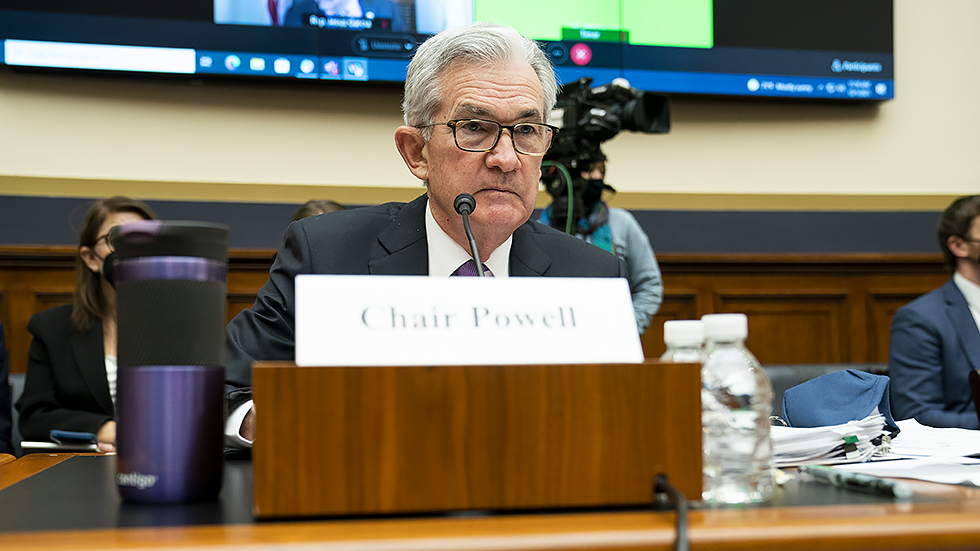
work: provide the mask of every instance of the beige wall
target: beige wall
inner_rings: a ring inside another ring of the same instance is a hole
[[[358,203],[415,196],[421,189],[406,169],[393,146],[392,131],[401,122],[398,89],[219,83],[196,85],[148,79],[40,75],[0,72],[0,194],[93,196],[119,192],[149,198],[299,201],[315,195]],[[672,102],[673,128],[669,135],[647,135],[624,132],[602,146],[610,158],[608,181],[619,189],[618,205],[648,208],[942,208],[951,196],[980,192],[975,158],[980,148],[980,73],[976,59],[980,49],[980,3],[975,0],[895,0],[896,99],[879,105],[842,105],[679,98]]]

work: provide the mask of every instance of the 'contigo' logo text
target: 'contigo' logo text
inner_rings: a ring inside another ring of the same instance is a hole
[[[142,490],[151,487],[157,482],[158,478],[156,475],[143,474],[138,472],[132,473],[118,473],[116,476],[116,481],[119,486],[130,486]]]
[[[879,73],[882,71],[882,67],[881,63],[875,62],[853,61],[843,61],[839,59],[834,59],[831,68],[833,72],[838,73],[846,72],[875,73]]]

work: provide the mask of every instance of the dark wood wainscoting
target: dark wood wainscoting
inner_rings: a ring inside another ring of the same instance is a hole
[[[784,254],[778,255],[658,254],[665,285],[665,301],[642,340],[646,357],[658,357],[663,352],[662,323],[670,319],[695,319],[706,313],[743,312],[749,316],[749,347],[764,364],[863,363],[887,361],[889,329],[892,315],[899,306],[941,285],[948,279],[938,254]],[[0,246],[0,320],[3,324],[13,372],[25,371],[30,340],[26,327],[32,314],[70,301],[73,284],[74,247]],[[228,319],[251,305],[259,288],[265,283],[273,255],[273,250],[238,250],[230,251],[228,285]]]
[[[786,254],[774,255],[670,254],[658,255],[665,286],[665,301],[642,340],[647,357],[656,357],[663,353],[662,322],[672,319],[695,319],[707,313],[742,312],[749,316],[749,335],[747,344],[763,364],[866,363],[887,363],[891,319],[896,309],[913,299],[943,284],[949,277],[938,254]]]
[[[27,323],[33,314],[55,306],[70,303],[74,284],[75,249],[71,247],[38,247],[0,246],[0,320],[3,324],[10,358],[11,372],[24,372],[26,368],[31,337],[27,330]],[[251,306],[258,291],[267,279],[274,251],[273,250],[235,250],[230,252],[227,288],[227,319],[229,320],[241,310]]]

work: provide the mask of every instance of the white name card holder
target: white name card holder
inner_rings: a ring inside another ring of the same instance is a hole
[[[399,276],[300,275],[296,277],[296,365],[301,366],[364,366],[640,363],[644,360],[626,278],[500,278]]]

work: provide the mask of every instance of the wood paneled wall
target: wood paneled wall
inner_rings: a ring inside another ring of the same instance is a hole
[[[778,255],[658,254],[665,285],[665,301],[642,340],[646,356],[656,358],[663,352],[662,323],[670,319],[695,319],[706,313],[743,312],[749,316],[749,347],[764,364],[858,363],[887,362],[889,327],[894,310],[912,299],[943,284],[948,278],[938,254],[784,254]],[[75,248],[0,246],[0,320],[4,327],[13,372],[25,371],[30,340],[26,327],[32,314],[71,301]],[[251,305],[259,288],[265,283],[274,252],[270,250],[234,250],[230,252],[228,284],[228,319]]]
[[[665,286],[665,301],[642,340],[647,357],[657,357],[663,352],[662,333],[663,322],[670,319],[695,319],[707,313],[742,312],[749,317],[748,346],[764,365],[827,363],[887,363],[890,325],[895,310],[911,300],[943,284],[949,277],[943,266],[941,255],[937,254],[793,254],[769,255],[675,254],[658,255]]]
[[[75,247],[38,247],[0,246],[0,320],[3,324],[10,358],[11,372],[24,372],[26,368],[31,337],[27,330],[27,323],[33,314],[55,306],[70,303],[74,284]],[[241,310],[252,305],[256,294],[267,278],[274,254],[273,250],[235,250],[230,253],[227,287],[227,319],[229,320]]]

